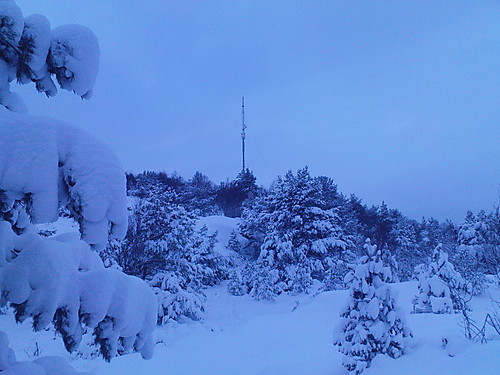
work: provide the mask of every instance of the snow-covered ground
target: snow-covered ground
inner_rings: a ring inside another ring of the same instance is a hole
[[[207,290],[206,312],[204,321],[184,324],[170,323],[164,327],[157,328],[155,335],[157,342],[155,356],[150,360],[143,360],[138,353],[116,358],[109,363],[87,355],[95,349],[82,343],[81,350],[86,356],[66,353],[61,340],[51,331],[32,333],[29,321],[17,326],[10,311],[0,317],[0,328],[8,334],[18,360],[33,360],[36,356],[60,355],[70,360],[75,369],[97,375],[140,375],[145,374],[202,375],[336,375],[347,374],[341,363],[341,356],[332,343],[335,328],[340,324],[339,314],[347,299],[347,291],[324,292],[315,295],[281,296],[275,301],[257,301],[247,296],[233,296],[228,294],[224,284]],[[417,282],[393,284],[392,290],[398,297],[399,304],[406,313],[407,321],[415,336],[408,354],[395,360],[385,356],[378,356],[364,373],[368,375],[487,374],[500,374],[500,337],[490,330],[488,344],[472,343],[463,338],[460,314],[410,314],[412,300],[417,293]],[[224,255],[231,253],[225,248],[231,232],[238,224],[238,219],[215,217],[201,218],[197,226],[207,225],[210,233],[218,231],[218,243],[215,250]],[[471,301],[473,318],[480,323],[491,309],[490,296],[500,300],[500,288],[491,284],[488,293]],[[56,223],[38,227],[59,233],[77,230],[71,220],[63,219]],[[442,338],[448,339],[447,348],[442,347]]]
[[[347,291],[324,292],[317,295],[280,296],[276,302],[256,301],[247,296],[237,297],[228,294],[223,284],[207,291],[206,316],[205,321],[188,324],[173,324],[157,329],[156,336],[158,342],[153,360],[145,361],[137,353],[117,358],[108,363],[98,359],[80,359],[65,353],[61,340],[50,332],[32,333],[28,323],[16,326],[10,313],[0,316],[0,326],[8,333],[19,360],[34,358],[38,347],[42,355],[61,355],[72,358],[75,368],[100,375],[146,374],[205,375],[263,375],[292,374],[325,375],[346,374],[341,365],[341,357],[332,343],[333,332],[340,322],[339,313],[347,297]],[[414,333],[413,343],[408,354],[396,360],[383,356],[376,357],[366,374],[454,374],[500,374],[500,338],[490,331],[490,340],[487,344],[471,343],[464,339],[460,327],[460,314],[409,314],[411,300],[417,291],[415,282],[394,284],[393,289],[399,295],[399,303],[407,313],[407,320]],[[473,317],[480,322],[491,307],[488,296],[472,299]],[[499,288],[492,286],[488,292],[497,299],[500,295]],[[442,340],[445,336],[449,340],[448,348],[442,349]]]

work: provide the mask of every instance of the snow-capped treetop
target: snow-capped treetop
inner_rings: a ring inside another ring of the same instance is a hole
[[[16,201],[26,200],[31,219],[35,224],[57,220],[59,207],[66,203],[79,223],[84,240],[98,249],[106,247],[109,227],[113,236],[122,238],[125,234],[127,227],[127,217],[125,183],[125,176],[119,160],[111,149],[79,129],[59,121],[10,112],[4,108],[0,109],[0,191],[4,191],[8,207],[3,209],[4,212],[12,211]]]

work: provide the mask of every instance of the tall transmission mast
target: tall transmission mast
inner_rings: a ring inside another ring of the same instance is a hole
[[[244,174],[245,170],[245,143],[246,133],[245,131],[247,127],[245,123],[245,112],[244,97],[242,97],[242,129],[241,133],[242,145],[242,171]]]

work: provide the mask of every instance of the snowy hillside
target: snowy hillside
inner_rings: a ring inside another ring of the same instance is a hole
[[[324,292],[316,296],[304,295],[295,296],[281,295],[275,302],[255,301],[248,296],[234,297],[226,292],[225,286],[221,285],[207,290],[206,319],[201,322],[186,324],[172,323],[156,330],[157,342],[154,359],[145,362],[138,354],[115,358],[108,364],[100,359],[79,359],[73,355],[75,368],[101,375],[143,374],[208,375],[279,375],[284,374],[325,375],[346,374],[345,369],[341,365],[341,356],[332,344],[333,331],[339,324],[339,314],[346,301],[347,291]],[[395,360],[379,355],[364,373],[370,375],[406,374],[410,375],[435,374],[496,374],[500,372],[498,357],[500,350],[500,338],[489,333],[490,341],[486,344],[474,344],[464,339],[461,331],[459,314],[410,314],[411,300],[417,292],[416,282],[394,284],[393,290],[397,291],[399,303],[407,314],[408,323],[415,335],[409,354]],[[28,324],[15,325],[10,314],[0,316],[0,323],[11,338],[12,345],[18,354],[18,360],[33,359],[38,348],[43,356],[49,353],[68,357],[60,340],[55,338],[52,332],[43,332],[33,335]],[[481,321],[490,308],[489,296],[474,298],[472,302],[473,317]],[[489,293],[496,298],[500,297],[499,287],[490,287]],[[449,342],[446,348],[442,348],[443,337]]]
[[[231,234],[234,231],[238,232],[238,226],[241,220],[238,218],[231,218],[223,216],[208,216],[206,217],[200,217],[197,222],[197,228],[199,229],[204,225],[207,227],[209,235],[217,232],[217,243],[215,244],[214,251],[221,255],[227,256],[232,254],[232,252],[226,248]],[[243,242],[244,238],[239,235],[238,234],[238,240]]]

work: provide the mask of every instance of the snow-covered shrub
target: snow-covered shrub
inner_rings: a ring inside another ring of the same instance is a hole
[[[485,289],[486,279],[484,275],[484,267],[486,240],[488,229],[487,227],[485,214],[482,210],[477,216],[468,210],[465,220],[460,226],[458,232],[458,245],[453,258],[453,262],[467,284],[470,292],[474,295],[480,295]]]
[[[406,325],[404,316],[401,310],[397,307],[394,299],[391,295],[391,288],[387,283],[390,279],[390,269],[384,266],[381,260],[380,252],[367,240],[365,247],[366,254],[359,260],[359,264],[346,277],[346,283],[350,283],[350,297],[346,308],[341,315],[343,319],[340,328],[340,332],[333,343],[339,347],[340,352],[344,354],[343,363],[347,370],[358,374],[368,367],[373,359],[378,354],[386,354],[393,358],[397,358],[405,352],[407,339],[413,335]]]
[[[243,274],[243,268],[236,267],[231,273],[229,279],[228,286],[227,284],[227,289],[229,293],[235,296],[241,296],[249,293],[248,285],[245,282]]]
[[[283,283],[279,283],[279,274],[277,270],[260,264],[258,264],[254,267],[249,267],[245,270],[246,275],[245,279],[247,280],[246,284],[249,285],[250,295],[258,300],[274,300],[283,290]]]
[[[172,272],[157,273],[150,282],[156,295],[158,302],[158,324],[161,325],[168,323],[171,319],[180,323],[186,319],[195,320],[199,320],[203,317],[205,296],[200,292],[194,289],[188,284],[184,278]]]
[[[419,282],[418,287],[419,293],[413,301],[413,311],[417,313],[426,313],[430,312],[437,313],[452,313],[457,307],[456,298],[458,291],[465,291],[465,282],[459,273],[455,271],[454,267],[448,260],[448,256],[442,249],[441,243],[434,250],[431,261],[426,271],[421,271],[419,277]]]

